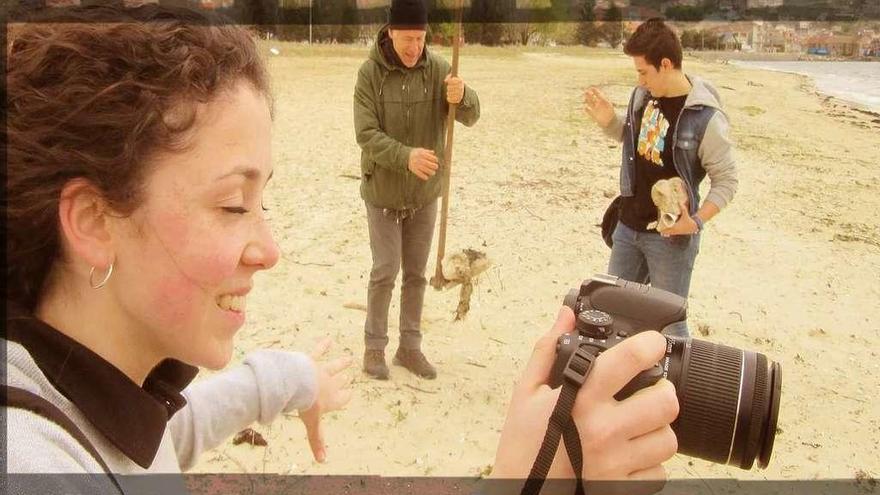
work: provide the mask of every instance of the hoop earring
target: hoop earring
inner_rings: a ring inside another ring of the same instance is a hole
[[[97,284],[94,283],[93,278],[96,268],[97,267],[92,266],[90,272],[89,279],[89,283],[92,289],[96,290],[101,288],[105,286],[109,279],[112,274],[114,265],[111,261],[111,263],[106,274],[102,280]]]

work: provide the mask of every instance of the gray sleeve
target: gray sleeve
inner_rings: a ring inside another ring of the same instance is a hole
[[[200,454],[219,445],[232,435],[257,421],[267,425],[283,412],[306,409],[312,405],[317,395],[317,373],[312,360],[306,354],[274,350],[259,350],[248,355],[242,365],[192,384],[183,392],[188,404],[174,415],[169,424],[179,464],[183,471],[195,465]]]
[[[50,420],[30,411],[14,408],[5,408],[7,441],[4,447],[7,453],[4,489],[10,495],[34,495],[53,494],[78,495],[120,495],[118,490],[99,464],[85,448],[62,427]]]
[[[698,151],[698,155],[710,181],[710,189],[704,201],[710,201],[722,209],[733,199],[738,187],[737,169],[733,152],[733,146],[729,136],[729,124],[723,112],[718,110],[709,122]]]
[[[104,473],[103,468],[77,440],[61,426],[46,418],[30,411],[16,408],[3,408],[6,418],[7,438],[6,451],[10,454],[7,458],[7,473],[65,473],[69,474]]]
[[[623,142],[624,126],[624,120],[623,116],[619,113],[615,111],[615,115],[610,124],[602,129],[605,134],[609,137],[619,142]]]

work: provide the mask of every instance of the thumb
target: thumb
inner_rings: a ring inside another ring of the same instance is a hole
[[[687,199],[684,199],[679,202],[679,206],[681,215],[690,217],[690,211],[689,213],[688,203]]]
[[[447,74],[445,78],[444,77],[444,82],[447,83],[448,83],[452,76],[451,74]]]
[[[559,337],[565,333],[570,332],[574,329],[575,319],[573,311],[568,306],[563,306],[558,313],[556,321],[550,331],[541,337],[536,344],[521,381],[522,385],[531,389],[535,389],[547,383],[550,371],[555,361],[556,355],[556,345]]]

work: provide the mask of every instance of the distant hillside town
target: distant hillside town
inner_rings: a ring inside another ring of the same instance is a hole
[[[880,0],[469,0],[465,0],[466,42],[490,45],[513,44],[574,44],[617,47],[644,19],[663,16],[676,27],[685,49],[834,58],[880,58]],[[321,42],[370,42],[375,25],[384,21],[390,0],[118,0],[127,5],[156,3],[219,11],[240,22],[262,26],[269,35],[285,39]],[[432,42],[447,43],[451,33],[453,0],[428,0],[432,7]],[[101,2],[105,0],[11,0],[23,8],[62,7]]]

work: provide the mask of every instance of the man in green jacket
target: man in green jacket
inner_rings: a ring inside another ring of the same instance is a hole
[[[440,166],[443,162],[448,104],[458,104],[457,120],[470,127],[479,119],[479,101],[476,93],[459,78],[450,76],[450,64],[426,49],[427,8],[423,0],[392,0],[390,24],[382,28],[368,58],[360,68],[354,96],[354,121],[357,141],[361,149],[361,194],[366,206],[373,264],[369,280],[365,337],[364,372],[378,379],[388,379],[389,371],[385,362],[384,349],[388,342],[387,332],[389,307],[397,274],[403,268],[400,305],[400,337],[399,346],[393,362],[424,378],[436,378],[436,371],[421,351],[420,325],[426,282],[425,273],[437,212],[437,199],[441,192]]]

